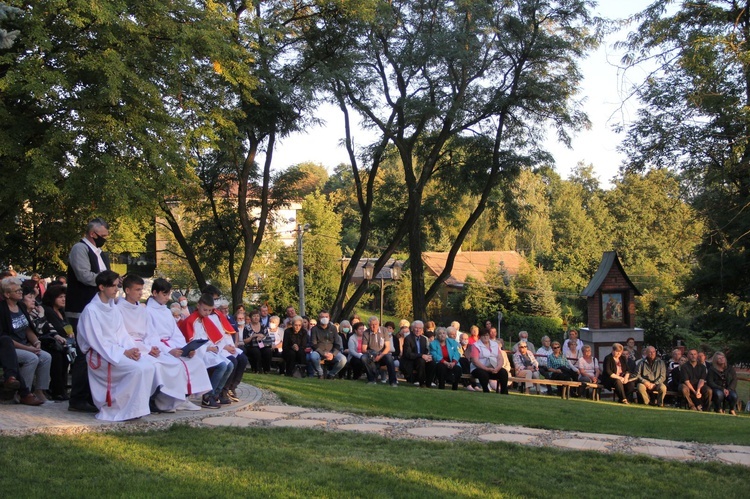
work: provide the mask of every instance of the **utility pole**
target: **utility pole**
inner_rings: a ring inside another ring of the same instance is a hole
[[[302,225],[303,224],[297,224],[297,229],[298,269],[299,306],[299,316],[305,316],[305,290],[304,277],[303,254],[303,232],[309,228],[309,224]]]

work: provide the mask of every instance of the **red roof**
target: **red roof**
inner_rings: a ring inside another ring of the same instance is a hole
[[[525,258],[515,251],[466,251],[457,253],[451,273],[444,284],[455,287],[462,287],[469,275],[476,280],[481,282],[485,282],[485,272],[490,269],[496,269],[502,264],[508,273],[513,276],[517,275],[521,267],[526,264]],[[423,261],[433,275],[437,276],[443,271],[448,256],[448,252],[423,252],[422,257]]]

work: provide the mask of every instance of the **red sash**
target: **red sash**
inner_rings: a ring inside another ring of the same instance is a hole
[[[195,311],[188,318],[180,320],[178,323],[178,327],[188,342],[193,339],[195,332],[195,321],[200,318],[199,312]],[[210,319],[206,318],[202,323],[208,336],[214,343],[218,343],[223,338],[223,334]]]

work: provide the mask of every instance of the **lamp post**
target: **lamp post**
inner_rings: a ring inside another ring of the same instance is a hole
[[[380,293],[380,313],[379,320],[382,325],[383,305],[384,299],[385,277],[382,270],[378,274],[378,276],[373,276],[374,264],[368,259],[363,266],[363,276],[365,280],[371,281],[375,279],[379,279]],[[400,280],[403,263],[395,260],[391,266],[390,279],[391,281]]]

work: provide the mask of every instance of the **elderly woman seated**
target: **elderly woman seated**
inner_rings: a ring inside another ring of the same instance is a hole
[[[612,347],[612,352],[604,358],[604,373],[602,382],[605,387],[613,391],[620,403],[629,404],[628,400],[635,389],[635,382],[628,370],[627,364],[622,354],[624,349],[623,345],[619,343],[614,343]]]
[[[589,383],[596,384],[600,383],[601,373],[601,369],[598,361],[592,354],[592,348],[588,345],[584,345],[582,349],[582,355],[579,359],[577,368],[579,374],[578,381],[585,384]],[[586,388],[586,396],[590,398],[592,394],[592,388]]]
[[[522,340],[516,344],[517,350],[513,356],[513,362],[515,369],[515,375],[519,378],[526,378],[527,380],[540,378],[539,365],[534,354],[529,349],[527,342]],[[526,383],[526,387],[527,393],[531,388],[533,383]],[[542,388],[545,393],[547,388]],[[538,392],[541,389],[537,388]]]
[[[436,329],[436,338],[429,344],[430,352],[436,364],[436,374],[438,381],[438,388],[444,390],[446,379],[450,373],[452,376],[452,390],[457,390],[458,384],[461,378],[462,372],[460,361],[459,345],[457,341],[447,337],[447,333],[446,328],[440,327]]]
[[[484,330],[480,333],[479,340],[472,345],[471,354],[471,375],[478,379],[485,393],[489,392],[489,383],[490,379],[497,380],[498,384],[498,391],[503,394],[508,394],[508,373],[504,365],[504,358],[500,345],[496,342],[489,339],[489,331]]]
[[[561,345],[557,340],[552,343],[552,349],[553,353],[548,356],[547,361],[547,367],[550,379],[561,381],[575,381],[578,377],[578,373],[567,358],[562,354]],[[562,396],[562,390],[560,390],[561,394]]]

